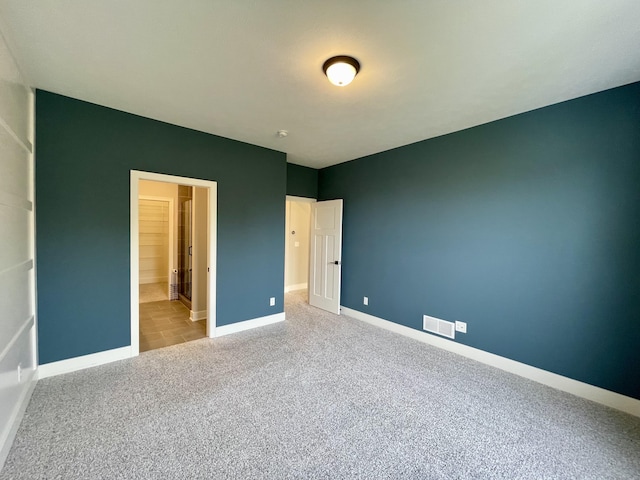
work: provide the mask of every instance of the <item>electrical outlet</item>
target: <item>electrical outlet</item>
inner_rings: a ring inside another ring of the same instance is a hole
[[[363,299],[363,303],[364,305],[368,305],[369,304],[369,300],[368,297],[365,296]]]
[[[18,383],[21,383],[22,373],[22,367],[20,362],[17,367],[17,371]]]
[[[270,300],[270,306],[274,306],[276,305],[276,301],[275,297],[271,297]]]
[[[455,324],[455,330],[462,333],[467,333],[467,326],[466,322],[456,321]]]

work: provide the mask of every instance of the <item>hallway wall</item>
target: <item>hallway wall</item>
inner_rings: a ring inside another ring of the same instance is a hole
[[[309,254],[310,246],[309,242],[310,234],[310,214],[311,210],[310,203],[306,202],[291,200],[286,200],[286,232],[285,255],[285,292],[296,289],[307,288],[309,275]]]

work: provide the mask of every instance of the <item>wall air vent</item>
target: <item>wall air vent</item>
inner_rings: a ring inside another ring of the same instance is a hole
[[[455,322],[450,322],[433,317],[423,315],[423,329],[426,331],[447,337],[453,339],[455,338]]]

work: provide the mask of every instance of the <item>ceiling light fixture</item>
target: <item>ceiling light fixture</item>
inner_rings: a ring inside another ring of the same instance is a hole
[[[360,64],[355,58],[348,56],[335,56],[325,61],[323,65],[323,71],[331,83],[337,86],[345,86],[351,83],[360,69]]]

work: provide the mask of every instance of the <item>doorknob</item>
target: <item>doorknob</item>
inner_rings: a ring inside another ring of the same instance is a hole
[[[337,261],[331,262],[336,265],[340,265],[341,263],[342,262],[335,260]]]

